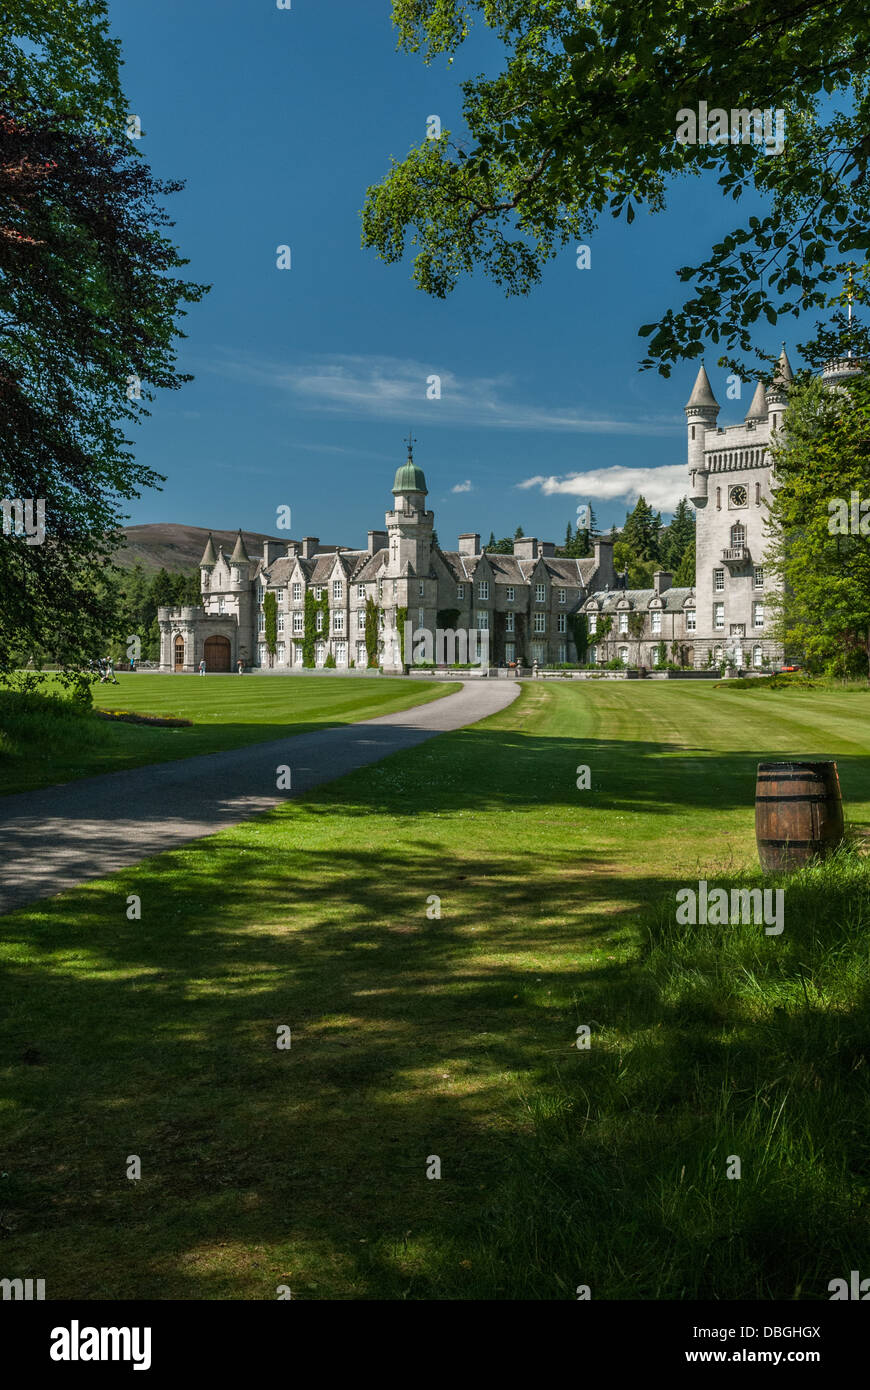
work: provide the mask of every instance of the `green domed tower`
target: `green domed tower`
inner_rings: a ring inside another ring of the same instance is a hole
[[[432,569],[431,555],[434,513],[426,510],[427,485],[423,471],[413,460],[413,438],[409,437],[407,459],[396,471],[393,487],[394,507],[385,517],[388,536],[388,558],[383,572],[385,618],[384,669],[403,669],[396,622],[399,609],[404,608],[413,627],[434,627],[437,604],[437,580]]]

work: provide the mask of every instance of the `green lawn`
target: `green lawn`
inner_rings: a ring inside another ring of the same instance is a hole
[[[302,1299],[571,1298],[582,1283],[598,1298],[828,1298],[827,1281],[866,1265],[869,1176],[870,876],[856,857],[798,878],[787,888],[785,933],[767,938],[759,927],[674,928],[674,891],[703,877],[731,884],[756,875],[753,804],[756,762],[771,755],[836,756],[852,826],[870,825],[870,728],[867,692],[715,690],[686,683],[526,684],[519,701],[497,717],[361,771],[280,810],[4,920],[2,1171],[3,1274],[46,1277],[48,1298],[272,1298],[283,1283]],[[126,920],[127,894],[141,897],[142,921]],[[592,1027],[591,1050],[576,1049],[578,1024]],[[126,1179],[129,1154],[142,1158],[141,1182]],[[577,790],[576,768],[591,766],[592,790]],[[741,1157],[743,1178],[726,1180],[728,1156]],[[430,1155],[441,1158],[441,1180],[425,1177]],[[275,1048],[280,1026],[291,1028],[291,1049]],[[432,894],[441,899],[441,919],[426,916]]]
[[[9,793],[167,760],[172,760],[284,737],[290,728],[294,734],[375,717],[436,699],[460,689],[458,683],[343,677],[259,677],[134,674],[120,673],[117,685],[94,685],[94,704],[104,709],[178,717],[193,720],[193,727],[176,729],[108,722],[89,715],[86,719],[48,718],[42,711],[21,716],[15,696],[0,695],[0,788]]]

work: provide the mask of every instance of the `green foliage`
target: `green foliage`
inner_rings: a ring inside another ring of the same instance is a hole
[[[588,621],[586,615],[582,613],[576,613],[568,615],[568,621],[577,655],[577,661],[581,664],[585,663],[589,644]]]
[[[403,665],[410,664],[412,654],[411,651],[405,652],[405,624],[407,620],[408,610],[406,606],[397,606],[396,611],[396,628],[398,639],[400,659]]]
[[[316,622],[317,602],[311,589],[306,587],[304,598],[303,662],[303,666],[307,668],[314,668],[315,662]]]
[[[332,651],[330,649],[324,661],[324,669],[336,669],[336,662]]]
[[[696,575],[696,542],[694,535],[689,542],[674,575],[673,587],[687,587],[694,588]]]
[[[274,591],[267,590],[264,594],[263,606],[265,619],[265,643],[270,656],[270,666],[277,650],[277,599]]]
[[[650,342],[643,365],[669,375],[674,363],[701,355],[708,337],[726,349],[721,360],[746,379],[760,372],[732,355],[753,353],[758,323],[840,304],[834,324],[820,326],[803,354],[816,363],[844,350],[867,351],[870,337],[857,320],[847,327],[842,290],[847,268],[854,257],[862,262],[854,283],[855,303],[867,302],[870,211],[866,134],[870,112],[870,17],[865,8],[814,0],[796,7],[791,0],[748,0],[736,7],[682,0],[635,6],[595,2],[582,8],[559,0],[392,0],[400,47],[431,59],[457,53],[479,19],[492,32],[504,56],[500,70],[462,82],[463,110],[454,138],[449,130],[413,149],[368,191],[362,218],[362,240],[387,262],[402,261],[409,243],[415,248],[413,279],[423,291],[443,298],[479,267],[509,294],[527,294],[560,248],[589,237],[606,214],[631,224],[639,210],[663,211],[668,189],[679,176],[717,180],[722,197],[762,205],[713,245],[706,260],[677,272],[691,287],[686,301],[638,330]],[[724,109],[782,108],[788,113],[784,153],[769,155],[751,144],[682,144],[675,141],[677,110],[696,107],[703,92]],[[774,359],[759,352],[760,371],[769,373]]]
[[[30,546],[23,538],[7,537],[0,548],[0,668],[9,669],[39,651],[73,669],[103,647],[118,623],[117,588],[110,579],[124,503],[161,482],[160,475],[137,462],[125,434],[129,425],[139,421],[155,391],[176,389],[188,378],[176,370],[177,317],[205,291],[175,273],[185,264],[166,235],[165,197],[181,185],[156,179],[126,132],[117,43],[109,38],[104,0],[76,0],[60,5],[11,0],[0,17],[2,235],[0,250],[0,496],[44,499],[46,543]],[[131,374],[141,382],[141,400],[126,395]]]
[[[437,610],[436,619],[436,628],[443,630],[455,630],[460,613],[459,608],[445,608]]]
[[[695,513],[686,497],[680,499],[661,546],[661,557],[662,567],[673,574],[684,572],[682,568],[688,551],[692,547],[692,577],[688,582],[689,587],[694,585]]]
[[[373,597],[367,596],[365,607],[365,640],[368,668],[373,669],[378,667],[378,648],[380,625],[380,609]]]
[[[632,511],[627,513],[621,536],[621,544],[627,547],[628,551],[635,560],[657,562],[660,558],[660,535],[662,522],[660,513],[654,512],[641,494]]]
[[[513,538],[509,537],[505,537],[496,541],[494,537],[494,533],[491,533],[490,541],[486,547],[487,551],[491,553],[498,554],[509,555],[513,554]],[[520,527],[517,531],[521,531]]]
[[[870,498],[870,380],[859,375],[844,389],[832,392],[812,377],[794,384],[781,431],[771,449],[777,482],[770,505],[772,539],[766,568],[785,583],[785,593],[767,597],[767,604],[775,618],[776,634],[788,650],[801,654],[809,668],[845,677],[870,672],[870,520],[865,513],[856,533],[852,526],[852,493],[860,500]]]

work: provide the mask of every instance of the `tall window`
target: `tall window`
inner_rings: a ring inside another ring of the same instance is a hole
[[[505,631],[509,633],[514,633],[515,629],[515,615],[512,611],[505,614]]]
[[[506,586],[506,602],[514,602],[515,598],[515,590],[514,586]]]
[[[714,592],[723,592],[725,586],[724,573],[724,569],[720,568],[715,568],[713,572]]]
[[[651,631],[653,635],[660,635],[662,626],[662,615],[660,611],[653,611],[651,614]]]
[[[628,631],[628,612],[623,612],[619,614],[618,623],[618,630],[620,634],[626,634]]]
[[[357,611],[357,623],[358,631],[364,631],[365,629],[366,616],[364,608]]]
[[[324,616],[322,610],[318,610],[316,614],[316,632],[322,632],[323,628],[323,618]]]
[[[591,636],[597,633],[597,613],[590,613],[588,616],[588,631]]]
[[[276,599],[277,603],[282,604],[285,602],[286,592],[285,588],[278,588],[276,594]]]
[[[481,600],[489,600],[489,581],[480,581],[478,589],[478,595]]]
[[[489,630],[489,615],[486,611],[477,613],[477,626],[478,630]]]
[[[561,634],[567,632],[567,617],[564,613],[557,615],[557,632]]]
[[[292,588],[292,595],[293,601],[297,602],[302,599],[302,584],[299,582],[294,582]]]
[[[760,668],[763,664],[763,653],[761,645],[756,645],[753,649],[753,667]]]
[[[366,589],[364,584],[358,584],[357,589],[357,593],[358,599],[364,600],[366,596]]]
[[[757,565],[754,566],[753,579],[754,588],[764,587],[764,573],[763,566]]]
[[[458,584],[457,589],[457,597],[460,599],[464,599],[465,595],[465,584]]]
[[[338,580],[333,581],[332,590],[333,601],[342,601],[343,595],[343,586],[342,581]]]
[[[418,592],[420,597],[424,596],[425,590],[425,586],[424,581],[421,580],[419,583],[419,588]]]
[[[753,602],[753,624],[755,628],[762,628],[764,625],[764,603],[760,601]]]
[[[285,629],[285,618],[284,614],[277,614],[277,633],[283,633]]]
[[[694,609],[690,609],[685,612],[686,632],[692,632],[696,631],[696,612]]]
[[[537,583],[535,587],[535,601],[538,603],[542,603],[546,601],[546,585],[543,583]]]
[[[565,604],[567,597],[567,590],[564,588],[558,588],[558,604]]]
[[[293,631],[294,635],[299,635],[304,633],[304,613],[298,612],[293,614]]]
[[[258,584],[257,593],[257,597],[258,603],[262,604],[264,600],[265,591],[264,586]]]
[[[730,536],[731,534],[731,545],[735,547],[745,545],[746,533],[744,525],[739,522],[731,527]]]
[[[344,612],[338,611],[333,613],[333,632],[338,633],[343,633],[345,629],[344,626]]]
[[[541,614],[535,613],[533,619],[534,626],[533,629],[535,633],[546,633],[546,614],[540,613]]]
[[[713,606],[714,630],[723,630],[725,625],[724,608],[724,603],[715,603]]]

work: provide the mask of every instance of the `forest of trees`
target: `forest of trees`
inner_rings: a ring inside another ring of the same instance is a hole
[[[614,547],[614,565],[617,575],[627,574],[627,586],[632,589],[651,588],[653,573],[659,569],[672,572],[674,586],[693,587],[695,576],[695,522],[693,509],[686,498],[680,499],[671,523],[664,527],[661,515],[652,508],[641,494],[632,510],[628,512],[621,531],[614,526],[611,531]],[[572,528],[568,522],[564,543],[555,550],[559,558],[584,558],[592,555],[595,535],[600,534],[594,510],[589,506],[589,526]],[[494,554],[512,554],[514,540],[523,536],[523,527],[517,527],[514,536],[496,540],[492,531],[485,549]]]
[[[156,572],[146,572],[138,562],[133,568],[121,571],[117,579],[117,605],[118,619],[114,638],[109,647],[109,654],[117,660],[126,660],[130,637],[139,637],[141,644],[141,660],[159,661],[159,630],[157,624],[157,608],[168,605],[198,605],[202,602],[200,588],[200,571],[196,569],[187,574],[170,574],[164,567]]]

